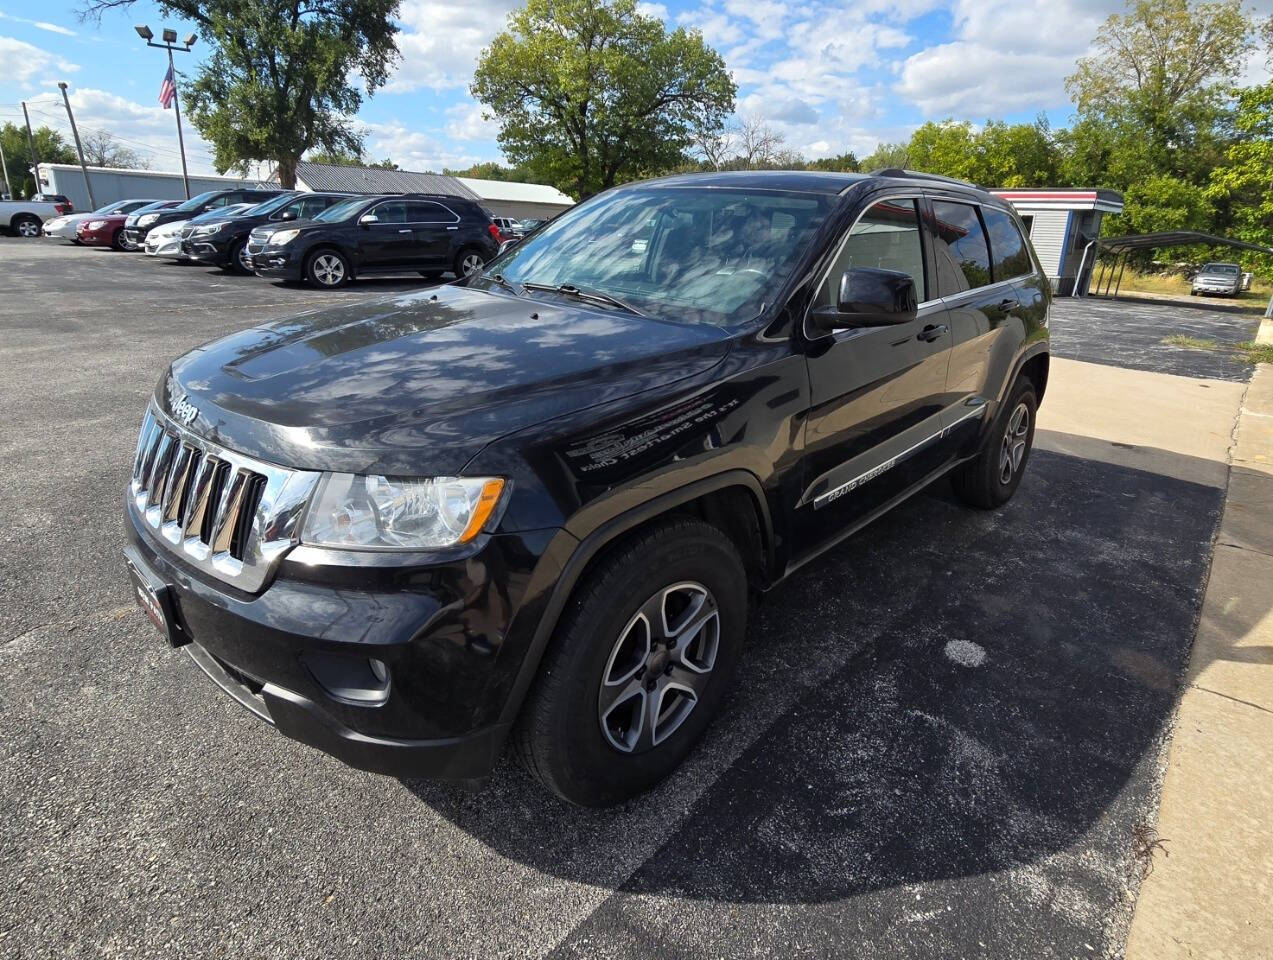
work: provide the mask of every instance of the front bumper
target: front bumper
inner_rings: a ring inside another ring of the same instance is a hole
[[[147,236],[152,228],[141,228],[135,227],[125,227],[124,236],[127,241],[134,246],[140,247],[145,243]]]
[[[144,247],[145,253],[152,256],[171,257],[183,257],[181,246],[182,242],[179,234],[154,240],[147,238]]]
[[[92,246],[97,245],[107,246],[112,245],[116,227],[109,226],[98,230],[77,229],[77,239],[83,244]]]
[[[279,248],[267,246],[259,252],[253,253],[249,250],[254,272],[259,275],[297,281],[303,279],[304,259],[303,255],[299,250],[289,246]]]
[[[207,237],[181,238],[179,249],[182,255],[188,259],[203,263],[218,265],[223,265],[229,262],[229,244]]]
[[[1201,283],[1196,283],[1192,285],[1191,292],[1198,294],[1210,294],[1234,296],[1239,292],[1237,284],[1224,284],[1205,281]]]
[[[246,594],[198,574],[158,543],[127,506],[128,561],[168,591],[177,642],[212,680],[239,703],[289,737],[318,748],[355,767],[392,776],[470,779],[486,776],[497,759],[510,725],[503,709],[522,657],[500,655],[531,576],[553,533],[490,536],[468,557],[412,568],[376,566],[376,557],[339,554],[341,566],[315,562],[315,556],[283,559],[276,577],[260,594]],[[384,663],[389,673],[384,700],[374,704],[359,703],[333,692],[332,670],[362,669],[371,657]]]

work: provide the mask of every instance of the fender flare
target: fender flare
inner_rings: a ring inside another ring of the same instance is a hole
[[[690,483],[675,490],[653,498],[606,521],[577,543],[556,581],[499,718],[498,722],[507,734],[519,714],[527,693],[538,674],[541,661],[567,603],[588,565],[605,547],[638,526],[702,496],[733,486],[742,486],[748,489],[758,508],[762,548],[767,569],[772,569],[775,546],[772,519],[763,489],[755,474],[745,469],[735,468]]]

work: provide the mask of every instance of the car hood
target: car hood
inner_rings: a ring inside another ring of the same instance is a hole
[[[679,324],[557,301],[524,299],[476,289],[446,286],[294,317],[244,331],[200,347],[176,361],[157,391],[157,401],[170,415],[175,403],[194,431],[229,448],[271,462],[299,468],[392,474],[457,474],[487,444],[504,435],[562,415],[668,385],[710,369],[729,353],[729,332],[709,325]]]
[[[1204,272],[1198,274],[1195,279],[1200,280],[1216,281],[1228,283],[1233,283],[1238,281],[1240,277],[1236,275],[1216,272]]]

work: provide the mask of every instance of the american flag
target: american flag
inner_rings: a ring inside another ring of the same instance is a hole
[[[163,108],[167,109],[171,108],[176,96],[175,82],[172,65],[170,65],[161,86],[159,94],[159,102]]]

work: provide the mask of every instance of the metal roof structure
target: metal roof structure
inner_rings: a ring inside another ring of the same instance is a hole
[[[1124,208],[1123,194],[1113,190],[1098,188],[994,188],[989,191],[997,196],[1010,202],[1015,207],[1022,210],[1045,209],[1078,210],[1095,210],[1107,213],[1121,213]]]
[[[475,192],[482,199],[492,201],[534,203],[565,207],[574,205],[575,201],[555,187],[540,184],[461,177],[455,177],[458,181]]]
[[[1116,253],[1124,253],[1131,250],[1149,249],[1198,244],[1233,247],[1273,255],[1273,248],[1243,241],[1208,234],[1196,231],[1168,231],[1158,233],[1102,238],[1098,241],[1101,248]]]
[[[297,165],[297,182],[309,190],[368,194],[387,193],[423,193],[457,196],[480,202],[482,198],[458,179],[447,175],[359,166],[350,166],[300,161]]]

